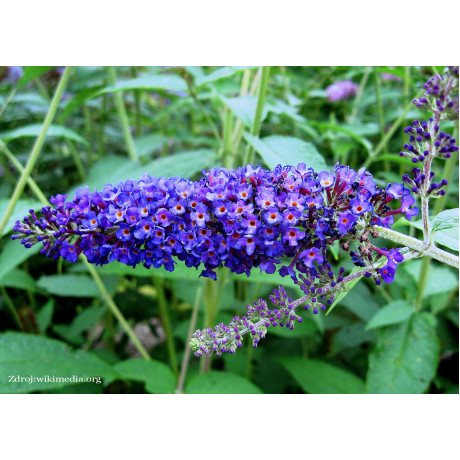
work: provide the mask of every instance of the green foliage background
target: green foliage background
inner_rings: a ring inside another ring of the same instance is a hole
[[[153,67],[75,67],[31,178],[47,198],[58,193],[72,193],[83,184],[99,189],[106,183],[138,178],[143,174],[197,178],[204,168],[241,165],[245,154],[253,148],[257,163],[269,167],[304,162],[318,170],[330,168],[338,161],[357,169],[365,164],[380,183],[401,182],[401,175],[411,169],[411,162],[397,156],[406,140],[402,131],[412,120],[427,117],[410,104],[426,80],[444,67],[271,67],[259,133],[254,128],[261,69],[254,67],[197,67],[175,68]],[[54,262],[38,253],[38,246],[28,250],[9,238],[14,221],[43,205],[29,185],[22,194],[0,242],[0,393],[175,393],[178,373],[187,342],[193,304],[198,301],[197,328],[226,321],[243,312],[247,304],[267,295],[278,284],[283,284],[294,298],[301,293],[288,279],[254,272],[249,279],[222,271],[218,282],[198,278],[199,272],[179,266],[174,273],[113,263],[98,269],[106,289],[153,358],[143,359],[106,306],[107,302],[83,263]],[[206,361],[191,357],[183,393],[458,393],[458,272],[431,260],[425,279],[421,260],[412,260],[400,265],[394,284],[377,287],[366,279],[356,283],[327,316],[302,313],[304,320],[293,332],[272,328],[256,350],[246,345],[236,355]],[[15,90],[4,84],[0,86],[0,107],[6,106],[0,118],[0,218],[5,213],[19,175],[17,161],[24,166],[40,131],[60,74],[52,67],[27,67]],[[445,162],[434,162],[436,178],[451,176],[446,197],[432,201],[432,215],[458,207],[458,155]],[[436,225],[435,242],[458,253],[458,209],[442,217]],[[352,100],[328,103],[324,89],[334,81],[347,79],[360,84],[359,94]],[[10,376],[102,377],[102,383],[9,383]],[[349,258],[336,248],[331,248],[331,259],[351,270]],[[400,221],[398,231],[420,237],[419,225]],[[458,135],[458,123],[444,122],[444,130]],[[457,219],[457,225],[441,225],[448,219]],[[382,73],[392,74],[396,80],[383,80]]]

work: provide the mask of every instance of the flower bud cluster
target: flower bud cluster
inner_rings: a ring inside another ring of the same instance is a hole
[[[432,155],[442,159],[447,159],[451,157],[452,153],[458,150],[458,146],[455,145],[456,139],[444,132],[439,132],[440,127],[432,116],[428,121],[414,121],[412,125],[405,128],[405,133],[410,134],[409,143],[404,144],[405,151],[400,151],[400,156],[409,157],[413,163],[424,162],[428,155]]]
[[[190,342],[190,346],[194,352],[195,356],[210,355],[214,353],[219,356],[225,353],[233,354],[236,350],[242,346],[244,334],[249,334],[253,347],[257,347],[260,340],[264,338],[267,332],[267,328],[280,326],[292,330],[294,329],[295,322],[301,323],[304,319],[295,313],[295,307],[292,305],[293,299],[288,297],[283,287],[279,287],[279,289],[275,289],[270,299],[275,308],[268,308],[266,301],[260,299],[252,305],[247,306],[246,316],[240,317],[234,317],[228,325],[221,323],[213,329],[208,328],[203,330],[199,330],[194,333]]]
[[[279,269],[282,275],[293,274],[294,267],[299,273],[323,273],[319,268],[327,263],[326,247],[341,239],[353,240],[361,237],[366,230],[376,225],[391,227],[394,214],[404,213],[409,219],[419,211],[414,205],[415,201],[403,184],[389,184],[385,189],[375,184],[371,174],[363,168],[357,172],[348,167],[337,164],[332,172],[324,171],[317,173],[303,164],[296,166],[278,166],[272,171],[250,165],[234,170],[216,168],[204,173],[204,177],[196,182],[179,178],[153,178],[147,175],[136,182],[128,181],[115,185],[106,185],[101,192],[90,192],[88,188],[79,190],[72,201],[67,201],[67,195],[58,195],[50,200],[56,208],[43,207],[40,219],[33,212],[22,221],[16,221],[14,239],[20,238],[25,246],[29,247],[39,242],[43,244],[42,253],[55,259],[60,256],[71,262],[76,262],[78,255],[84,254],[90,263],[101,265],[116,261],[133,266],[143,263],[145,267],[163,268],[172,272],[178,259],[190,267],[205,266],[200,275],[216,279],[216,267],[225,266],[234,272],[250,274],[251,268],[256,267],[267,273],[275,273],[281,257],[293,258],[290,266]],[[390,208],[389,203],[401,200],[398,209]]]
[[[429,80],[423,87],[426,91],[423,96],[413,101],[415,105],[419,108],[430,111],[434,113],[438,112],[442,114],[442,119],[457,119],[459,112],[459,103],[458,94],[456,97],[451,94],[454,89],[458,89],[458,66],[456,67],[450,66],[446,75],[436,75]]]

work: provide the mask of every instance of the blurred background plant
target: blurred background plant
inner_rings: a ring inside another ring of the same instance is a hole
[[[113,264],[96,269],[83,261],[73,264],[47,259],[38,253],[39,247],[27,250],[9,238],[15,219],[22,218],[30,208],[40,209],[51,195],[73,192],[83,185],[99,190],[107,183],[139,178],[143,174],[197,178],[201,170],[216,166],[235,167],[250,162],[272,168],[279,164],[305,163],[318,171],[332,168],[337,161],[357,169],[365,165],[380,184],[401,181],[401,175],[411,170],[411,160],[398,155],[406,140],[403,130],[412,120],[426,117],[412,102],[431,75],[443,72],[444,67],[118,67],[0,67],[0,213],[2,236],[0,247],[0,392],[123,393],[363,393],[458,393],[458,272],[429,259],[404,262],[393,284],[376,288],[372,282],[362,278],[335,304],[332,315],[301,313],[304,321],[292,331],[273,328],[257,350],[246,344],[235,356],[199,360],[189,356],[188,339],[195,329],[227,322],[259,297],[266,298],[274,287],[281,284],[294,299],[302,295],[289,279],[253,272],[249,279],[222,271],[216,282],[199,278],[196,271],[179,266],[174,272]],[[448,194],[430,202],[432,216],[458,206],[458,151],[449,160],[432,164],[437,177],[449,179]],[[58,382],[7,383],[10,375],[103,377],[102,384]],[[458,255],[458,211],[456,225],[434,233],[435,243]],[[400,221],[398,231],[420,238],[421,222]],[[458,139],[458,120],[444,122],[442,129]],[[331,254],[340,266],[354,268],[336,247]]]

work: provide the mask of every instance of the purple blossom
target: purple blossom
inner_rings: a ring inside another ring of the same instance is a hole
[[[356,216],[349,212],[345,212],[338,215],[338,223],[337,227],[340,234],[344,234],[348,233],[350,229],[354,226],[358,219]]]
[[[357,94],[358,89],[358,85],[351,81],[347,80],[343,81],[339,81],[334,83],[326,88],[326,92],[327,98],[329,102],[335,102],[349,99],[353,97]]]

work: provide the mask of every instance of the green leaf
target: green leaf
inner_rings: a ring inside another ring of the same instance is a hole
[[[178,153],[157,159],[145,165],[127,160],[126,158],[110,155],[96,162],[92,168],[85,183],[75,187],[69,192],[70,197],[77,189],[87,185],[92,190],[96,189],[101,190],[105,184],[115,184],[121,181],[132,180],[137,180],[144,174],[161,177],[179,177],[189,178],[197,172],[213,165],[217,157],[215,153],[210,150],[203,149],[193,151]]]
[[[16,267],[33,255],[39,252],[41,245],[38,244],[28,249],[26,248],[16,240],[8,240],[5,244],[1,253],[0,254],[0,279],[9,272]]]
[[[17,85],[18,89],[24,87],[33,80],[40,77],[46,73],[50,70],[54,68],[54,66],[23,66],[24,73],[20,80],[19,80]]]
[[[62,274],[64,275],[55,275],[43,276],[37,281],[37,286],[44,289],[51,294],[66,297],[96,297],[100,294],[97,286],[93,279],[88,276],[82,275]]]
[[[83,350],[73,351],[64,343],[56,340],[30,334],[7,332],[0,335],[0,393],[29,393],[33,391],[61,388],[73,383],[80,383],[78,379],[85,379],[91,377],[112,378],[117,378],[118,374],[109,365],[92,354]],[[41,380],[30,383],[24,382],[9,383],[10,376],[34,377]],[[67,382],[46,382],[46,376],[58,378],[68,378]],[[95,385],[95,383],[88,383],[88,385]]]
[[[238,375],[229,372],[215,371],[211,371],[207,373],[194,376],[186,386],[185,393],[190,394],[258,394],[263,392],[250,381]]]
[[[298,357],[282,357],[275,360],[281,363],[306,393],[319,394],[355,394],[364,393],[364,383],[360,378],[345,370],[319,360],[305,359]]]
[[[415,394],[420,394],[426,391],[431,381],[435,375],[438,363],[439,347],[439,342],[436,335],[436,318],[428,313],[417,313],[398,326],[388,326],[380,330],[376,346],[369,356],[369,367],[367,377],[368,393]]]
[[[361,322],[348,325],[340,328],[340,330],[334,335],[332,339],[331,354],[334,355],[348,348],[355,348],[365,343],[370,342],[375,340],[375,333],[372,331],[365,331],[365,325]]]
[[[28,273],[23,270],[19,269],[12,269],[0,278],[0,286],[26,290],[36,291],[37,287],[35,281]]]
[[[20,220],[28,214],[29,209],[39,210],[44,206],[40,201],[29,199],[20,199],[17,203],[11,216],[1,236],[3,236],[10,232],[13,228],[17,220]],[[10,201],[7,197],[3,199],[0,199],[0,216],[4,216],[8,207]]]
[[[254,96],[249,96],[251,95],[229,98],[227,98],[221,95],[217,95],[223,104],[227,105],[234,115],[242,121],[244,125],[250,128],[252,126],[255,115],[257,102],[257,98]],[[268,111],[266,104],[263,109],[262,120],[267,116]]]
[[[32,124],[30,125],[24,126],[8,131],[0,133],[0,138],[6,143],[19,138],[30,137],[38,137],[42,129],[42,124]],[[47,132],[47,137],[62,137],[77,142],[87,145],[89,145],[87,141],[84,138],[74,131],[66,127],[55,125],[51,125]]]
[[[36,314],[36,318],[39,329],[41,333],[45,333],[52,321],[52,317],[54,313],[54,299],[50,299]]]
[[[147,156],[161,149],[165,145],[169,139],[161,134],[153,133],[154,134],[149,134],[136,139],[134,141],[136,151],[139,157]]]
[[[247,69],[253,68],[255,66],[225,66],[214,71],[208,75],[203,75],[199,77],[195,80],[195,87],[198,88],[215,82],[221,79],[229,77],[241,72]]]
[[[115,85],[107,87],[97,92],[95,96],[111,93],[125,91],[140,89],[145,90],[171,91],[174,92],[187,92],[187,85],[183,79],[176,75],[150,75],[122,81],[118,81]]]
[[[173,393],[176,386],[176,380],[170,368],[165,364],[161,362],[152,360],[150,361],[138,359],[125,360],[114,365],[114,369],[122,378],[137,381],[144,382],[146,390],[150,393],[163,394]]]
[[[103,307],[91,307],[83,309],[83,311],[76,316],[70,325],[64,324],[57,324],[52,327],[52,330],[67,341],[77,345],[83,345],[85,342],[83,334],[85,332],[95,324],[103,315],[107,310]]]
[[[459,208],[444,211],[437,215],[434,219],[432,226],[432,232],[435,242],[459,252]]]
[[[447,266],[441,266],[431,263],[428,272],[424,289],[424,297],[440,294],[444,292],[448,292],[456,288],[458,284],[458,274],[454,270]],[[411,260],[405,263],[401,266],[405,271],[411,275],[416,284],[419,280],[422,261],[418,259],[416,260]]]
[[[366,125],[358,125],[350,124],[340,125],[333,123],[321,122],[317,122],[309,120],[308,124],[321,129],[326,129],[331,131],[345,134],[356,142],[364,147],[367,152],[370,152],[372,145],[364,136],[369,135],[373,135],[379,132],[378,124],[373,123],[369,123]],[[305,129],[306,125],[299,124],[299,128]]]
[[[278,164],[296,166],[300,163],[305,163],[307,168],[311,167],[316,171],[326,170],[327,166],[323,157],[319,154],[314,145],[293,137],[276,135],[267,137],[260,139],[244,131],[244,136],[248,143],[261,155],[265,162],[270,168],[275,168]]]
[[[391,302],[384,307],[378,310],[376,314],[371,318],[366,327],[366,330],[373,329],[388,325],[400,323],[408,319],[414,311],[414,306],[408,302],[404,300],[399,300]]]

